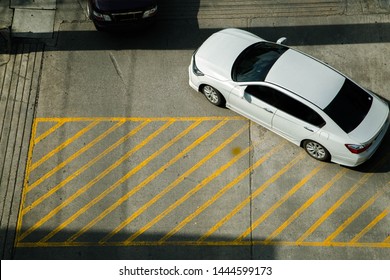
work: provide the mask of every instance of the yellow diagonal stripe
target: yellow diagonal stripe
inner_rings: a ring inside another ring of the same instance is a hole
[[[135,213],[134,213],[129,221],[127,221],[127,224],[133,220],[158,200],[161,198],[170,191],[192,173],[207,161],[211,159],[212,157],[218,153],[229,144],[244,131],[248,128],[248,124],[244,126],[230,137],[223,143],[220,145],[195,165],[183,174],[171,184],[151,200]]]
[[[333,186],[335,182],[339,180],[347,171],[347,169],[343,169],[340,171],[326,184],[316,193],[309,199],[297,210],[278,228],[269,236],[265,239],[265,242],[268,243],[281,233],[281,232],[297,218],[310,206],[332,186]]]
[[[370,206],[384,193],[384,189],[382,189],[376,193],[363,205],[351,216],[346,220],[331,234],[324,240],[324,243],[328,243],[332,241],[349,225],[359,216]]]
[[[244,171],[238,176],[217,192],[216,194],[183,220],[174,228],[158,241],[161,243],[163,243],[175,234],[188,223],[199,215],[221,197],[230,189],[236,185],[247,176],[255,169],[261,165],[268,157],[264,157],[255,164],[251,166]]]
[[[359,188],[373,175],[371,174],[366,174],[355,184],[335,203],[311,226],[308,230],[297,239],[298,244],[302,242],[318,228],[337,208],[342,204]]]
[[[120,199],[113,205],[109,208],[109,212],[110,212],[121,204],[134,194],[137,191],[142,188],[154,179],[163,172],[164,172],[166,168],[176,162],[183,157],[183,156],[196,147],[202,142],[216,131],[225,124],[226,124],[227,120],[226,120],[219,123],[205,134],[204,134],[172,159],[164,165],[154,173],[145,180],[138,185],[131,191]],[[133,220],[134,214],[128,218],[124,221],[111,232],[98,242],[102,243],[105,242],[117,233],[124,227]],[[106,213],[103,214],[106,215]]]
[[[75,199],[85,192],[118,166],[129,157],[144,146],[158,135],[167,128],[175,122],[171,121],[166,123],[153,133],[144,140],[134,148],[128,152],[113,164],[84,186],[64,201],[58,206],[32,226],[23,233],[22,233],[20,237],[19,242],[41,226],[74,200]]]
[[[130,243],[147,230],[180,205],[210,182],[221,174],[225,171],[242,157],[248,153],[251,149],[251,146],[242,151],[231,160],[200,182],[196,187],[192,189],[179,199],[175,203],[170,205],[167,209],[162,212],[151,221],[149,222],[143,227],[135,233],[128,238],[124,243]]]
[[[264,183],[259,189],[260,190],[266,188],[277,180],[285,173],[289,170],[306,155],[302,151],[301,153],[281,169]],[[265,214],[260,217],[250,225],[250,227],[241,234],[236,240],[236,241],[240,241],[246,237],[248,235],[256,228],[271,214],[274,209],[276,209],[275,207],[271,207]],[[250,198],[253,200],[258,195],[255,191]],[[262,191],[258,193],[260,194]]]
[[[390,207],[389,207],[383,211],[373,220],[360,232],[353,238],[350,241],[350,243],[355,243],[357,242],[368,232],[378,223],[390,213]]]
[[[23,209],[21,212],[24,215],[33,209],[41,203],[63,187],[71,181],[80,175],[90,167],[103,158],[108,154],[126,141],[137,133],[146,126],[150,122],[145,121],[132,130],[127,134],[113,144],[90,161],[85,164],[80,168],[74,172],[61,182],[47,192],[42,196],[38,198],[32,203]],[[25,192],[28,192],[28,188]]]
[[[32,190],[34,188],[50,177],[64,167],[69,163],[85,152],[112,132],[116,130],[119,127],[125,123],[123,122],[118,122],[116,124],[89,143],[85,146],[84,146],[78,151],[69,157],[64,161],[60,164],[35,181],[35,182],[29,185],[28,191]]]
[[[205,240],[219,228],[225,223],[229,220],[251,201],[251,197],[248,197],[238,205],[227,215],[223,218],[211,228],[211,229],[198,239],[199,243]],[[260,166],[262,164],[278,151],[285,145],[286,145],[286,142],[282,142],[282,143],[276,146],[265,155],[262,157],[255,163],[250,167],[253,170]],[[258,188],[257,192],[259,193],[265,189],[263,189],[259,190]]]
[[[72,143],[77,139],[83,135],[94,127],[98,124],[99,124],[99,121],[95,121],[89,124],[89,125],[78,132],[70,138],[65,141],[50,152],[48,153],[39,160],[31,165],[30,170],[30,172],[37,168],[39,166],[46,161],[51,157]]]
[[[98,196],[81,208],[74,214],[43,238],[39,242],[44,242],[48,240],[53,236],[64,228],[84,213],[94,205],[100,201],[116,188],[123,183],[125,177],[127,181],[127,179],[136,173],[148,164],[152,160],[161,154],[193,129],[200,124],[200,122],[196,122],[183,131],[172,139],[156,152],[150,156],[150,157],[139,164],[122,178],[108,188]],[[74,239],[75,238],[83,233],[87,228],[83,228],[81,232],[75,235]],[[92,226],[91,223],[88,225]]]
[[[49,129],[34,139],[34,144],[36,144],[43,140],[44,139],[59,128],[66,123],[64,122],[66,121],[59,121],[59,122]]]

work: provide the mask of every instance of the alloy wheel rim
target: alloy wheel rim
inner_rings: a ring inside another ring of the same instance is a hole
[[[213,103],[217,103],[219,99],[217,93],[213,88],[209,86],[205,86],[204,89],[204,93],[208,100]]]
[[[326,154],[325,150],[322,146],[317,143],[313,142],[309,142],[306,146],[306,148],[309,153],[309,154],[318,159],[322,159],[324,158]]]

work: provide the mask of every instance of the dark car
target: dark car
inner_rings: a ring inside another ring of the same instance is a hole
[[[157,0],[87,0],[87,16],[94,22],[95,26],[98,30],[115,29],[123,27],[140,26],[144,26],[153,21],[157,13]]]

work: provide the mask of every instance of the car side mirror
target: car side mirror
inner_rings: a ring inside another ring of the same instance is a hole
[[[276,42],[277,44],[281,44],[287,40],[287,38],[286,37],[283,37],[279,38]]]
[[[238,94],[239,98],[244,99],[245,93],[245,87],[241,87],[238,91]]]

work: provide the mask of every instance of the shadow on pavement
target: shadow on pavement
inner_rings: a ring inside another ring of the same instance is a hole
[[[118,234],[113,237],[117,241],[101,245],[98,244],[98,240],[109,233],[106,232],[87,232],[79,238],[83,241],[71,243],[66,243],[65,240],[76,232],[64,231],[59,232],[53,239],[53,243],[48,242],[40,244],[36,241],[25,243],[21,242],[17,247],[13,248],[12,259],[35,260],[67,260],[71,259],[90,260],[96,260],[149,259],[171,260],[178,259],[187,260],[191,259],[200,260],[212,259],[216,260],[233,259],[239,260],[246,259],[276,259],[273,245],[252,245],[248,242],[240,244],[232,242],[232,237],[214,236],[212,241],[208,240],[199,245],[195,242],[201,237],[177,234],[173,238],[160,245],[156,243],[165,234],[144,234],[138,239],[127,245],[122,245],[123,241],[118,240],[125,240],[131,235]],[[50,232],[38,230],[29,237],[44,236]]]
[[[183,20],[181,23],[168,21],[156,22],[154,26],[139,32],[121,33],[100,32],[93,30],[83,30],[83,28],[92,28],[93,24],[89,22],[78,24],[79,30],[61,30],[57,32],[58,40],[55,46],[49,49],[52,51],[78,51],[101,50],[124,50],[128,49],[151,50],[195,50],[209,36],[221,29],[198,29],[197,23],[194,21]],[[390,23],[377,23],[375,24],[339,25],[315,26],[297,26],[275,27],[261,27],[247,28],[245,29],[269,41],[274,41],[283,36],[288,38],[287,44],[293,46],[356,44],[371,43],[385,43],[390,42]]]

